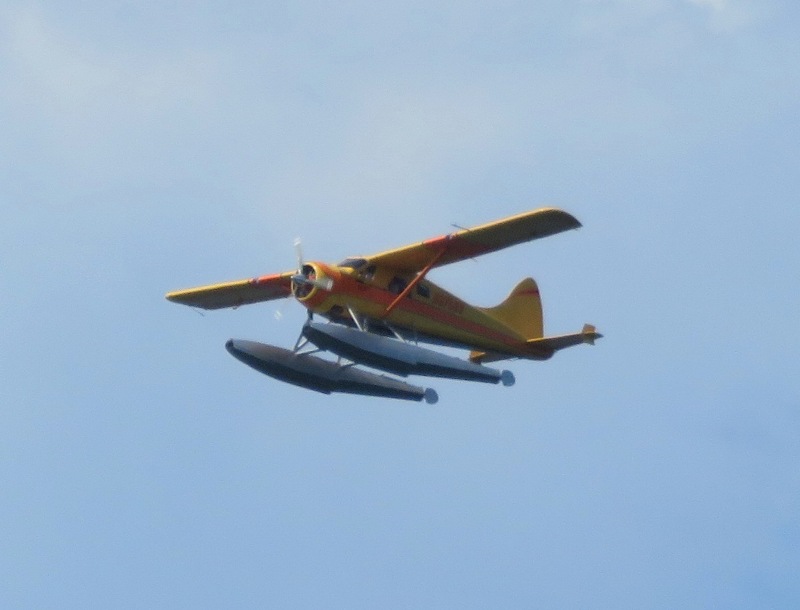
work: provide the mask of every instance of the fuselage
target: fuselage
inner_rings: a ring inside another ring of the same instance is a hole
[[[415,280],[416,276],[399,274],[392,270],[368,266],[358,259],[352,259],[337,266],[316,262],[304,265],[302,273],[310,282],[293,284],[293,292],[296,299],[310,311],[328,318],[334,322],[353,324],[353,316],[375,326],[390,328],[407,338],[416,338],[422,341],[514,355],[523,353],[526,338],[477,307],[472,306],[426,279]],[[398,299],[405,290],[405,295]]]

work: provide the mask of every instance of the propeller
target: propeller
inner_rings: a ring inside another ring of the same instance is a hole
[[[301,240],[299,237],[294,239],[294,244],[298,266],[298,270],[291,278],[292,282],[299,286],[307,286],[314,287],[328,291],[333,287],[333,282],[332,278],[318,279],[310,277],[316,273],[313,267],[304,263],[304,260]]]
[[[308,278],[302,272],[294,275],[291,279],[298,284],[306,285],[329,291],[333,288],[333,280],[330,278],[326,278],[321,280]]]

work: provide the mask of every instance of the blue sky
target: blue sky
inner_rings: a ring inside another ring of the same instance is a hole
[[[0,606],[12,608],[340,607],[345,608],[792,608],[800,602],[800,384],[797,365],[800,251],[797,244],[800,141],[800,10],[789,0],[610,0],[606,1],[341,3],[11,2],[0,5],[0,484]],[[542,289],[546,332],[572,332],[591,321],[607,336],[593,348],[574,348],[545,363],[513,362],[514,388],[436,380],[438,405],[319,395],[263,378],[227,355],[223,343],[232,336],[291,346],[305,315],[290,301],[201,315],[163,300],[167,290],[292,269],[294,237],[303,237],[306,257],[331,261],[393,247],[548,204],[575,213],[584,229],[435,271],[430,278],[478,305],[494,305],[524,276],[533,275]]]

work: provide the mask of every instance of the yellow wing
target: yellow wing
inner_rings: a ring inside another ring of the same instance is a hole
[[[415,273],[429,267],[436,267],[470,258],[536,239],[542,238],[582,226],[580,222],[571,215],[559,209],[553,208],[543,208],[431,239],[415,244],[364,257],[370,264],[392,268],[400,272]]]
[[[283,273],[193,288],[167,293],[166,298],[172,302],[205,309],[216,309],[233,307],[287,297],[291,294],[291,277],[295,272],[291,271]]]

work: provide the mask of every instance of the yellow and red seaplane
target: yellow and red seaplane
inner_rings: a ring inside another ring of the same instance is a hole
[[[321,262],[304,262],[298,246],[298,269],[282,273],[170,292],[165,297],[173,302],[204,309],[230,308],[292,296],[308,310],[309,317],[294,348],[290,350],[252,341],[230,339],[225,345],[232,355],[259,371],[280,380],[328,394],[337,392],[437,402],[437,392],[354,366],[361,365],[402,376],[419,375],[513,385],[515,379],[510,371],[492,368],[485,364],[508,359],[548,360],[558,350],[585,343],[591,344],[602,335],[589,323],[578,333],[544,337],[542,307],[538,286],[532,278],[523,279],[500,305],[487,308],[472,306],[428,280],[427,275],[435,268],[582,226],[571,214],[555,208],[543,208],[373,255],[348,258],[335,265]],[[471,350],[467,360],[420,346],[419,341]],[[337,359],[326,359],[315,355],[322,351],[332,352]],[[325,324],[314,320],[314,313],[328,320]]]

